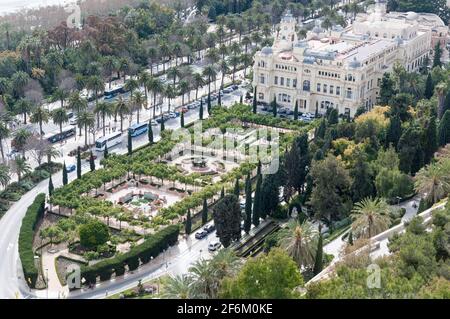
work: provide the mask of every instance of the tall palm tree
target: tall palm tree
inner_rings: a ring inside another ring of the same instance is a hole
[[[353,220],[352,227],[352,233],[357,235],[359,237],[366,238],[370,238],[383,231],[389,228],[390,222],[390,215],[389,217],[390,207],[384,199],[367,197],[354,205],[351,216]]]
[[[30,122],[33,123],[38,123],[41,137],[41,139],[44,133],[42,129],[43,123],[45,122],[46,124],[49,120],[49,112],[41,106],[39,106],[35,108],[30,118]]]
[[[2,161],[4,161],[5,157],[4,156],[3,141],[9,137],[10,135],[10,131],[5,122],[0,122],[0,152],[2,157]]]
[[[232,67],[232,79],[233,85],[235,82],[235,76],[237,67],[241,61],[239,56],[235,55],[233,55],[229,60],[229,62]]]
[[[129,95],[133,96],[134,91],[139,88],[139,81],[135,79],[131,78],[127,80],[126,81],[124,87],[124,88],[126,91],[130,91],[131,94]]]
[[[172,101],[175,97],[176,99],[176,91],[172,85],[169,85],[165,86],[164,94],[165,96],[168,100],[168,112],[170,112],[171,106],[171,99]]]
[[[22,156],[25,157],[25,147],[28,141],[28,140],[32,134],[27,130],[24,128],[19,128],[14,134],[13,140],[12,141],[12,145],[14,145],[16,150],[22,152]]]
[[[9,166],[4,164],[0,164],[0,185],[1,185],[5,188],[9,183],[11,179]]]
[[[125,100],[121,97],[120,96],[115,105],[115,106],[114,110],[117,115],[119,115],[120,121],[120,130],[122,133],[123,129],[123,120],[124,116],[130,113],[130,109],[129,106]]]
[[[61,134],[62,132],[62,126],[63,124],[68,122],[69,119],[66,111],[64,108],[60,107],[52,111],[51,115],[52,117],[53,122],[58,125],[59,125],[60,131]]]
[[[105,87],[103,80],[98,76],[91,76],[88,80],[87,86],[89,90],[91,90],[94,94],[95,99],[95,103],[96,107],[98,105],[98,101],[99,93],[101,93],[104,91]]]
[[[436,163],[432,163],[420,169],[417,173],[415,177],[415,181],[414,185],[416,191],[422,194],[426,194],[427,198],[433,202],[431,203],[435,203],[447,195],[450,191],[450,159],[445,159]]]
[[[190,88],[189,83],[185,80],[181,80],[179,84],[179,91],[182,97],[182,105],[184,105],[185,97],[186,93],[190,92]]]
[[[244,77],[248,76],[247,75],[247,68],[251,66],[253,61],[253,59],[251,55],[247,54],[242,54],[240,57],[240,59],[244,66]]]
[[[203,74],[198,73],[194,73],[193,78],[193,87],[194,87],[196,91],[195,98],[197,101],[198,97],[198,90],[204,86],[205,85],[205,81],[202,75]]]
[[[179,275],[172,277],[168,277],[167,281],[164,286],[163,292],[161,294],[163,298],[168,299],[186,299],[193,298],[192,287],[192,278],[184,273],[183,275]]]
[[[140,121],[140,111],[142,108],[146,100],[147,100],[143,93],[142,94],[139,90],[132,95],[132,98],[133,110],[136,110],[137,114],[137,123],[141,122]]]
[[[156,102],[158,94],[160,94],[163,90],[163,84],[160,79],[156,78],[152,78],[150,82],[149,80],[148,86],[149,92],[150,90],[153,94],[153,117],[155,117],[156,111]]]
[[[113,111],[113,108],[111,103],[101,102],[95,107],[94,112],[98,117],[100,114],[102,121],[102,125],[103,133],[104,137],[106,133],[106,117],[107,115],[111,115]]]
[[[78,114],[81,110],[86,109],[88,104],[86,100],[79,95],[81,94],[77,91],[75,91],[69,96],[68,103],[68,107],[74,112]]]
[[[226,74],[229,72],[229,68],[228,63],[226,60],[222,60],[219,65],[219,70],[221,73],[221,83],[220,87],[223,88],[224,86],[224,82]]]
[[[30,101],[24,98],[20,98],[14,105],[14,108],[16,112],[22,114],[23,116],[23,121],[26,126],[27,123],[27,115],[31,112],[32,108],[32,105]]]
[[[20,182],[23,176],[31,172],[31,168],[24,157],[19,156],[15,158],[12,165],[14,173],[18,176],[18,181]]]
[[[297,221],[292,221],[288,223],[287,228],[280,233],[280,246],[286,250],[288,254],[292,257],[299,267],[313,267],[316,253],[318,236],[317,232],[313,230],[311,223],[307,221],[300,223]]]
[[[209,80],[207,80],[208,86],[208,95],[210,95],[211,91],[211,83],[213,80],[215,81],[217,74],[215,67],[212,65],[208,65],[203,71],[203,76]]]
[[[138,79],[139,85],[143,87],[144,88],[145,102],[145,106],[146,106],[148,98],[148,91],[146,83],[148,83],[148,82],[151,77],[151,75],[147,72],[145,70],[141,72],[140,72],[138,76]]]
[[[217,298],[218,283],[215,279],[214,272],[208,260],[201,258],[203,259],[198,260],[189,268],[189,272],[192,276],[193,282],[192,288],[195,293],[197,297],[204,299],[209,298]]]
[[[180,69],[177,67],[172,67],[168,69],[167,73],[167,77],[168,79],[172,79],[174,88],[176,84],[176,81],[181,75]]]
[[[77,119],[78,125],[80,129],[84,128],[85,140],[85,146],[88,146],[88,128],[93,127],[95,124],[95,119],[94,114],[90,113],[86,109],[79,114]]]

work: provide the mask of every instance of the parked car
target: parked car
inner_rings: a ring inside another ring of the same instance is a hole
[[[287,110],[286,108],[279,108],[277,112],[279,113],[277,114],[286,114]]]
[[[71,125],[77,125],[77,118],[76,116],[72,116],[74,117],[70,118],[69,123]]]
[[[230,87],[234,90],[236,90],[240,87],[237,85],[233,85]]]
[[[153,119],[150,121],[152,127],[153,126],[157,126],[158,124],[158,122]]]
[[[177,116],[177,114],[173,112],[170,112],[169,114],[169,118],[176,118]]]
[[[195,233],[195,238],[197,239],[201,239],[205,238],[208,234],[208,232],[204,230],[202,230]]]
[[[76,170],[76,165],[74,164],[70,164],[66,166],[66,167],[68,173],[72,172]]]
[[[190,110],[186,107],[183,107],[181,110],[182,113],[186,113]]]
[[[208,232],[209,233],[213,232],[215,229],[215,225],[213,224],[209,225],[208,225],[204,227],[204,230]]]
[[[221,243],[217,241],[212,241],[214,242],[209,243],[208,247],[208,251],[212,252],[217,250],[221,247]]]

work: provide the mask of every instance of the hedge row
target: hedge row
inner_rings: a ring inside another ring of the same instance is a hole
[[[141,263],[143,264],[148,263],[151,259],[156,257],[164,250],[173,245],[177,242],[179,233],[179,226],[175,225],[171,225],[157,232],[141,244],[133,248],[128,252],[110,259],[105,260],[90,266],[81,266],[81,276],[85,279],[87,284],[95,284],[98,276],[102,282],[104,280],[109,280],[114,273],[118,276],[125,274],[125,266],[127,266],[129,271],[137,269]]]
[[[42,193],[37,195],[32,205],[28,207],[25,217],[23,218],[19,236],[19,253],[25,278],[30,287],[34,288],[38,277],[38,270],[35,265],[34,258],[33,243],[34,231],[37,223],[44,214],[45,206],[45,194]]]

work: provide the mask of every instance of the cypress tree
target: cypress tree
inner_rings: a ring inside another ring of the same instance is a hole
[[[298,99],[295,104],[294,111],[294,120],[298,120]]]
[[[54,189],[53,181],[52,180],[52,176],[50,175],[48,187],[48,192],[50,197],[53,193]]]
[[[429,163],[433,157],[438,148],[436,119],[433,115],[427,124],[427,125],[424,132],[425,137],[424,146],[425,163]]]
[[[440,41],[438,41],[435,46],[434,51],[433,64],[433,68],[436,67],[441,67],[442,65],[441,59],[442,53],[441,44],[440,46]]]
[[[236,178],[233,194],[237,197],[239,198],[240,192],[239,182],[239,178]]]
[[[104,159],[107,159],[109,155],[108,148],[107,144],[106,146],[105,144],[104,155]]]
[[[261,191],[262,179],[261,166],[261,162],[259,162],[258,165],[257,175],[257,179],[254,197],[253,211],[252,222],[255,226],[258,226],[260,217],[265,218],[262,213],[261,206]]]
[[[426,99],[430,99],[433,96],[434,92],[434,84],[431,76],[431,72],[430,74],[429,72],[426,81],[426,83],[424,95]]]
[[[162,133],[165,129],[165,121],[163,117],[161,119],[160,132]]]
[[[77,149],[77,178],[80,179],[82,174],[81,173],[81,150],[79,146]]]
[[[447,110],[440,121],[438,131],[439,137],[438,135],[439,144],[440,146],[444,146],[448,143],[450,142],[450,110]]]
[[[207,108],[208,114],[211,114],[211,98],[210,93],[208,93],[207,104]]]
[[[251,183],[250,174],[248,174],[246,178],[245,187],[245,194],[246,198],[245,203],[245,215],[246,217],[244,223],[244,231],[248,234],[251,228],[252,218],[252,194]]]
[[[398,143],[400,139],[402,133],[401,122],[400,118],[398,114],[394,115],[396,116],[391,117],[390,121],[386,135],[386,147],[389,147],[390,144],[392,144],[394,148],[397,148]]]
[[[91,150],[90,155],[89,161],[90,165],[90,169],[91,171],[95,171],[96,167],[95,169],[95,163],[94,156]]]
[[[149,120],[148,127],[148,140],[150,144],[153,144],[154,142],[153,132],[151,122],[151,120]]]
[[[349,245],[353,245],[353,238],[352,231],[350,231],[349,234],[348,239],[348,243]]]
[[[187,216],[185,224],[185,232],[188,236],[191,233],[192,223],[190,210],[187,211]]]
[[[65,162],[63,163],[62,178],[63,185],[67,185],[68,183],[68,177],[67,168]]]
[[[220,198],[224,198],[225,194],[225,192],[224,187],[222,187],[220,195]]]
[[[314,275],[316,275],[322,271],[323,267],[323,241],[322,236],[320,233],[319,237],[317,249],[315,257],[315,261],[313,271]]]
[[[315,137],[323,139],[325,137],[326,127],[326,123],[325,119],[322,119],[319,126],[316,131],[315,136]]]
[[[240,103],[242,106],[243,102],[243,95],[241,95],[240,98]]]
[[[277,115],[277,105],[276,98],[275,95],[272,103],[272,108],[273,116],[276,117]]]
[[[222,96],[219,90],[218,99],[218,105],[221,106],[222,106]]]
[[[184,112],[181,112],[180,119],[180,127],[184,128]]]
[[[203,201],[202,216],[202,225],[205,225],[207,223],[208,217],[208,207],[206,198],[205,197]]]
[[[128,130],[128,141],[127,145],[128,155],[131,155],[132,153],[132,137],[130,132]]]
[[[318,118],[319,116],[318,106],[316,104],[315,114],[315,118]]]
[[[203,120],[203,99],[201,99],[200,102],[199,115],[199,119],[202,120]]]
[[[257,89],[256,85],[254,89],[253,102],[253,106],[252,110],[255,115],[257,112],[257,102],[256,98],[257,94]]]
[[[331,125],[338,124],[339,119],[339,115],[338,110],[334,108],[330,108],[329,110],[327,119],[329,124]]]

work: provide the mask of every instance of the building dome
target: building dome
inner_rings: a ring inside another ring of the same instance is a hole
[[[272,55],[273,53],[273,49],[270,47],[263,47],[261,51],[262,54],[267,55]]]
[[[417,20],[419,16],[417,13],[410,11],[411,12],[407,12],[406,17],[406,19],[411,20]]]

